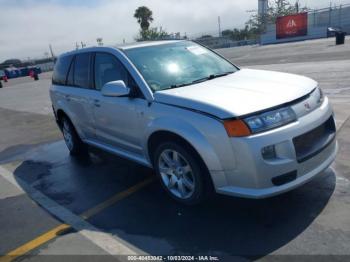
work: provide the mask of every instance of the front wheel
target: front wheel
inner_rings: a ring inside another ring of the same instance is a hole
[[[205,197],[207,195],[205,191],[205,176],[207,176],[207,172],[201,166],[201,164],[197,157],[194,156],[194,152],[187,147],[180,144],[176,144],[171,142],[164,142],[156,150],[154,157],[154,167],[163,187],[170,196],[179,202],[189,205],[199,204]]]

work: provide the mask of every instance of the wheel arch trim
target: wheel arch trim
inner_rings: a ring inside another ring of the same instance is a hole
[[[149,123],[148,128],[144,134],[143,145],[145,156],[147,156],[148,160],[152,163],[149,145],[149,142],[152,137],[158,133],[167,132],[174,135],[179,137],[184,140],[193,147],[206,165],[209,171],[222,170],[221,164],[213,148],[202,133],[190,124],[187,122],[177,118],[162,117],[156,119]]]
[[[54,108],[55,115],[57,116],[57,123],[60,129],[62,127],[59,124],[59,118],[62,114],[68,118],[76,131],[81,139],[83,139],[85,138],[81,135],[83,134],[79,128],[75,125],[72,119],[74,119],[74,117],[68,113],[70,111],[64,109],[60,107],[56,108]]]

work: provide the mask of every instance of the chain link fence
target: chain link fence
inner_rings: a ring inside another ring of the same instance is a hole
[[[290,38],[280,39],[276,39],[276,24],[271,24],[267,25],[266,32],[261,35],[260,44],[269,44],[285,42],[312,39],[323,38],[328,36],[328,28],[333,27],[348,33],[350,33],[350,4],[345,4],[347,5],[343,5],[325,8],[322,9],[308,10],[308,34],[304,36]]]

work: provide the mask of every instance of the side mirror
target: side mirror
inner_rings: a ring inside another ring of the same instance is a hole
[[[124,81],[120,80],[116,80],[118,81],[112,81],[105,84],[104,85],[101,90],[102,95],[109,97],[115,97],[128,96],[130,93],[130,89],[125,85]]]

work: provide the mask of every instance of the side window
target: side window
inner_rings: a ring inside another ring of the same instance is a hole
[[[95,58],[95,86],[97,90],[101,90],[102,87],[105,83],[118,80],[123,80],[127,86],[128,84],[128,73],[122,64],[112,55],[105,53],[96,53]]]
[[[90,53],[80,53],[82,54],[78,54],[75,56],[74,71],[74,85],[78,87],[86,88],[90,88],[91,87],[90,82],[90,57],[91,57]]]
[[[72,60],[72,56],[70,55],[66,55],[68,56],[59,57],[55,64],[54,69],[52,80],[53,85],[54,84],[61,85],[65,85],[66,83],[67,74]]]
[[[128,83],[127,85],[130,89],[131,87],[131,93],[133,97],[136,97],[144,99],[145,98],[141,91],[140,90],[138,86],[133,78],[129,73],[128,76]]]

